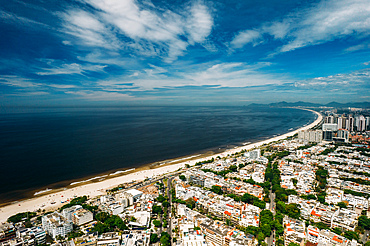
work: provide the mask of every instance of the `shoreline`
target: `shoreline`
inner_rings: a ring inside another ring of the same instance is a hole
[[[72,182],[67,186],[62,188],[52,190],[47,188],[37,191],[38,195],[31,198],[27,198],[23,200],[0,204],[0,222],[5,222],[9,216],[22,212],[31,212],[39,209],[52,210],[62,206],[75,196],[81,196],[86,195],[92,197],[98,196],[104,194],[106,189],[110,189],[124,183],[141,181],[147,178],[154,178],[167,173],[173,172],[185,166],[185,164],[193,165],[197,162],[206,160],[220,156],[221,158],[241,151],[253,149],[262,145],[281,140],[294,135],[300,131],[309,129],[319,124],[322,120],[322,115],[315,111],[309,109],[297,108],[296,109],[306,110],[314,113],[318,116],[311,124],[307,124],[297,129],[281,135],[274,136],[265,140],[261,140],[254,143],[247,143],[247,145],[238,146],[231,149],[227,149],[218,153],[211,151],[206,151],[200,154],[194,154],[190,156],[183,156],[178,158],[166,160],[149,164],[135,168],[129,168],[125,170],[117,170],[105,173],[83,180]]]

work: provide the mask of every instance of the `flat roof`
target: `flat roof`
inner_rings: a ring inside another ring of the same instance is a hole
[[[131,189],[127,191],[124,192],[132,194],[134,196],[141,195],[144,193],[136,189]]]

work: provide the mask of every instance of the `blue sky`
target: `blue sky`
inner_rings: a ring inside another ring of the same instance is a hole
[[[281,101],[305,101],[323,103],[334,101],[345,102],[370,101],[370,0],[350,0],[305,1],[295,0],[240,1],[227,0],[223,1],[99,0],[60,1],[30,0],[7,0],[0,5],[0,105],[25,105],[42,106],[65,105],[246,105],[252,103],[267,103]]]

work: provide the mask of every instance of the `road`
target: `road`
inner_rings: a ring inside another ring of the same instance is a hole
[[[170,204],[168,208],[168,217],[169,217],[167,221],[168,221],[168,224],[167,231],[171,238],[172,238],[172,216],[174,215],[171,215],[172,209],[172,196],[171,192],[172,186],[172,182],[173,178],[171,176],[167,181],[167,196],[169,199],[169,204]]]
[[[272,191],[271,189],[270,192],[270,197],[269,195],[270,201],[270,210],[273,214],[274,216],[275,214],[275,207],[276,205],[274,199],[275,201],[275,195]],[[275,245],[275,231],[273,230],[270,237],[267,238],[267,244],[270,246]]]
[[[361,239],[363,243],[365,243],[369,241],[368,238],[368,236],[370,232],[370,230],[365,230],[365,231],[362,238]]]

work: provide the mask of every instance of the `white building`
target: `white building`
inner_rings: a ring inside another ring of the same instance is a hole
[[[65,237],[68,233],[72,231],[73,227],[72,222],[67,221],[67,219],[57,212],[54,212],[54,213],[46,215],[42,217],[42,226],[44,230],[48,232],[48,234],[54,238],[54,239],[58,236],[60,236]]]
[[[130,194],[131,194],[134,200],[135,201],[136,201],[142,196],[143,192],[140,191],[135,189],[131,189],[127,191],[124,192]]]
[[[85,209],[80,209],[76,211],[75,211],[72,216],[72,220],[74,224],[79,226],[90,222],[93,221],[93,213]]]
[[[104,233],[100,235],[97,239],[97,246],[119,246],[120,244],[120,239],[121,239],[120,235],[116,232],[107,232],[109,233]]]
[[[254,160],[258,159],[261,155],[261,153],[260,149],[255,149],[257,150],[253,150],[248,152],[244,154],[244,156],[253,160]]]

